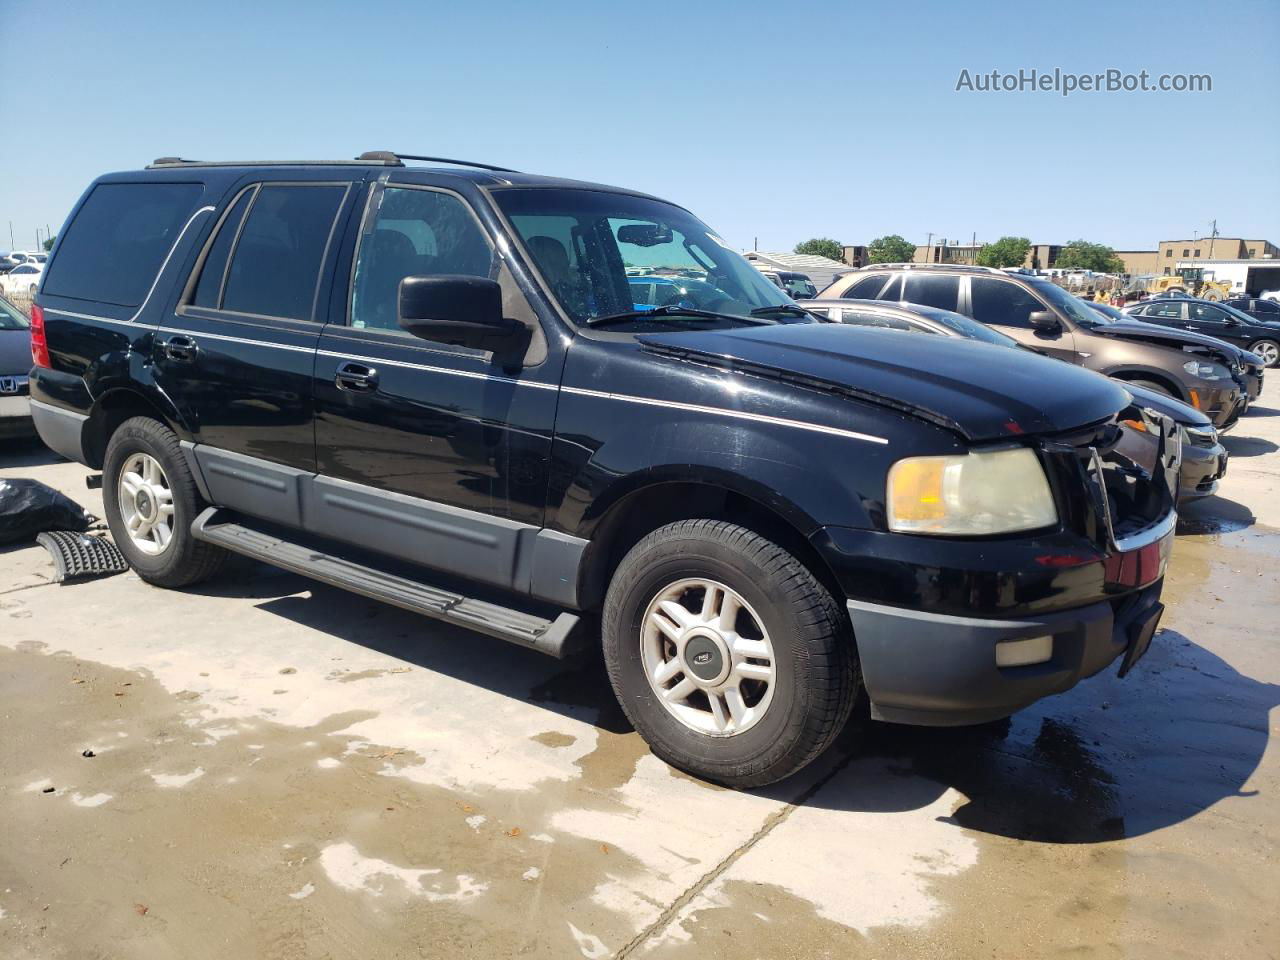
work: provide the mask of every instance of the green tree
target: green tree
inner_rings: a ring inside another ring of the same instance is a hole
[[[56,239],[56,235],[44,239],[43,243],[43,247],[46,252],[51,251],[53,245]]]
[[[1082,240],[1076,240],[1068,243],[1062,250],[1052,266],[1063,269],[1082,269],[1096,272],[1115,273],[1125,273],[1124,263],[1115,254],[1114,250],[1107,246]]]
[[[900,235],[888,235],[872,240],[867,246],[869,262],[874,263],[886,263],[911,262],[915,254],[915,246]]]
[[[842,261],[843,255],[842,245],[836,240],[828,238],[813,238],[795,245],[794,254],[815,255],[838,261]]]
[[[997,268],[1022,266],[1026,260],[1031,244],[1028,238],[1013,236],[1004,236],[994,242],[984,245],[977,255],[976,261],[978,265]]]

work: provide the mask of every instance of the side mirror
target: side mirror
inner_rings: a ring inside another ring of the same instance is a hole
[[[501,287],[495,280],[465,275],[406,276],[400,281],[398,296],[398,323],[401,328],[421,339],[493,352],[496,360],[507,366],[519,359],[529,334],[521,323],[503,317]]]
[[[1060,333],[1062,328],[1061,322],[1053,312],[1046,310],[1039,310],[1029,313],[1028,320],[1031,326],[1039,333],[1047,335],[1056,335]]]

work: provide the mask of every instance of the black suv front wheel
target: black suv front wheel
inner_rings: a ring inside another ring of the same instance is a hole
[[[614,690],[629,719],[658,756],[675,767],[733,788],[757,787],[780,780],[804,767],[829,746],[848,718],[859,683],[852,633],[841,607],[804,564],[779,545],[743,527],[722,521],[688,520],[664,526],[646,536],[622,559],[609,588],[604,609],[604,654]]]
[[[178,587],[193,584],[214,575],[224,562],[226,551],[196,539],[190,533],[191,523],[207,504],[203,503],[176,435],[164,425],[148,417],[137,417],[124,421],[110,437],[104,461],[103,501],[112,537],[130,565],[142,579],[159,586]]]

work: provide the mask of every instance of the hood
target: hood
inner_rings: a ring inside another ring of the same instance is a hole
[[[1188,404],[1157,391],[1129,383],[1121,384],[1133,397],[1135,402],[1141,406],[1150,408],[1184,426],[1203,428],[1212,426],[1212,421],[1205,415]]]
[[[0,330],[0,376],[27,375],[33,364],[30,343],[30,333],[26,330]]]
[[[1065,431],[1110,417],[1130,403],[1124,389],[1105,377],[1061,361],[1018,350],[964,339],[910,334],[838,324],[781,324],[767,327],[642,335],[638,339],[650,351],[690,361],[728,368],[889,407],[952,429],[971,441],[1005,439],[1019,435]]]
[[[1156,345],[1179,349],[1185,346],[1192,346],[1215,349],[1229,362],[1240,361],[1247,351],[1214,337],[1194,331],[1171,328],[1134,319],[1127,321],[1116,321],[1089,328],[1090,333],[1136,341],[1148,341]]]

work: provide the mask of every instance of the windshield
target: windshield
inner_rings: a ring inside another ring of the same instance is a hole
[[[493,191],[494,201],[511,222],[551,292],[575,325],[603,317],[667,308],[664,324],[682,323],[700,327],[732,321],[733,317],[751,318],[752,310],[793,304],[791,299],[689,212],[660,201],[625,194],[581,189],[519,188]],[[674,312],[682,307],[725,314],[728,318],[684,317]],[[634,322],[645,325],[643,315]]]
[[[26,331],[29,327],[27,319],[13,306],[6,299],[0,298],[0,331]]]
[[[1086,327],[1096,326],[1113,321],[1093,310],[1081,300],[1068,293],[1060,287],[1048,281],[1034,280],[1030,282],[1039,295],[1071,318],[1073,322]]]
[[[1264,318],[1255,317],[1237,308],[1225,303],[1216,303],[1215,305],[1225,311],[1235,319],[1248,324],[1255,325],[1261,323],[1265,323],[1269,325],[1274,325],[1274,321],[1269,321]]]

